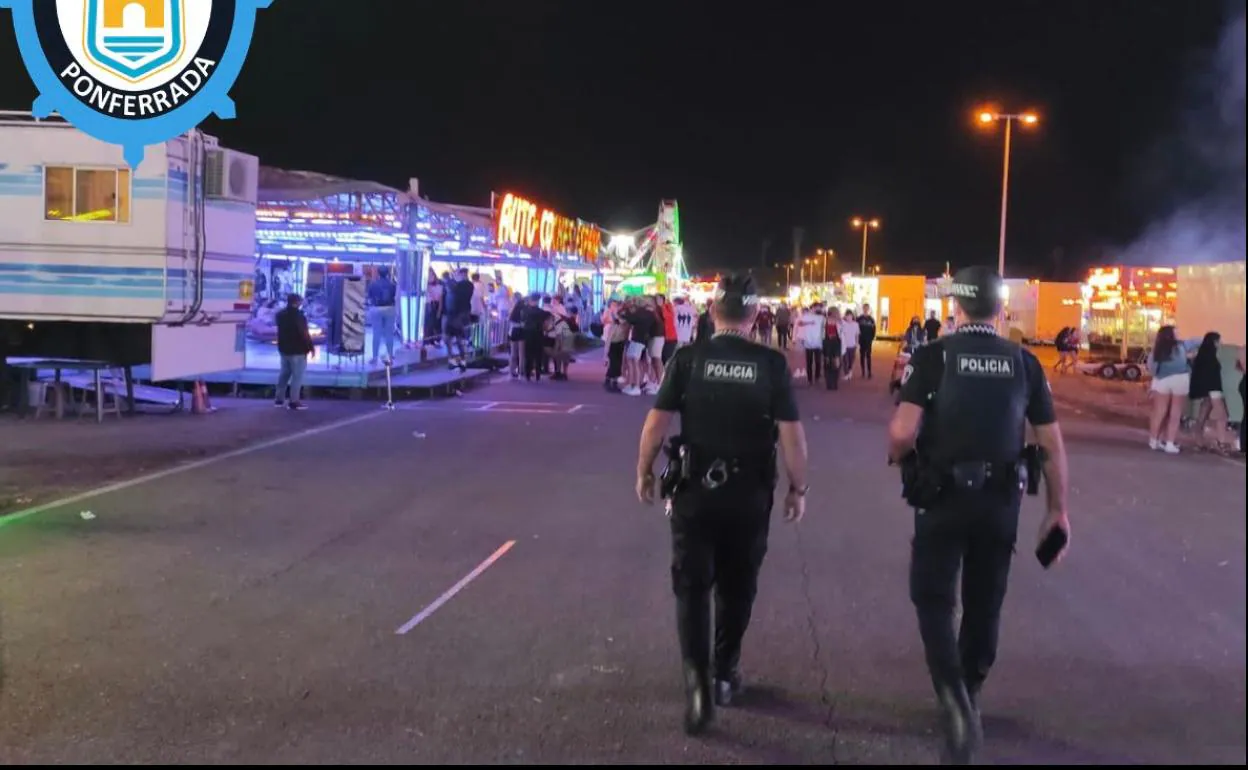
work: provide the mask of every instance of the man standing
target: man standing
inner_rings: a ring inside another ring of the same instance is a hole
[[[778,344],[782,350],[787,350],[791,336],[792,320],[791,311],[787,302],[782,302],[779,306],[775,314],[774,320]]]
[[[862,312],[857,318],[860,330],[859,345],[860,369],[863,378],[872,379],[872,349],[877,330],[875,320],[871,313],[871,305],[863,303]]]
[[[302,401],[302,384],[309,357],[315,357],[315,348],[312,341],[307,320],[301,309],[302,298],[299,294],[288,294],[286,306],[275,315],[278,349],[280,357],[280,368],[275,397],[274,407],[286,407],[292,410],[303,410],[307,407]]]
[[[642,430],[637,469],[637,493],[642,503],[652,503],[656,493],[653,466],[674,416],[680,413],[681,435],[673,440],[684,469],[675,480],[666,471],[663,495],[668,498],[673,551],[672,580],[677,602],[677,621],[686,690],[685,732],[700,734],[712,720],[714,705],[728,706],[743,688],[739,665],[742,641],[750,620],[760,570],[766,551],[777,473],[776,443],[778,438],[789,481],[785,502],[785,520],[798,522],[805,511],[807,448],[784,354],[748,340],[760,300],[750,276],[724,278],[711,309],[717,329],[712,338],[678,350]],[[712,656],[712,589],[715,593]]]
[[[693,306],[683,296],[679,296],[674,299],[674,311],[676,338],[678,347],[687,346],[693,341],[697,314]]]
[[[443,307],[443,335],[448,355],[448,368],[467,369],[467,352],[466,339],[467,329],[472,325],[472,302],[474,294],[474,286],[468,279],[468,272],[466,268],[460,268],[454,278],[444,286]]]
[[[1001,278],[989,267],[968,267],[955,274],[952,287],[958,323],[956,332],[915,349],[901,379],[900,403],[889,427],[889,460],[903,464],[903,495],[915,510],[909,590],[916,609],[928,668],[943,713],[947,764],[969,764],[981,738],[978,695],[996,657],[1000,616],[1017,535],[1022,497],[1028,477],[1028,456],[1041,458],[1049,506],[1040,531],[1041,543],[1056,535],[1057,549],[1049,556],[1059,558],[1070,538],[1067,511],[1067,461],[1049,387],[1040,363],[1030,351],[997,335],[993,322],[1001,310]],[[962,617],[960,630],[953,629],[960,570]],[[1025,450],[1027,422],[1033,426],[1039,449]]]
[[[928,318],[924,324],[925,341],[929,343],[934,341],[939,338],[942,327],[940,320],[937,317],[936,311],[931,311]]]
[[[397,285],[391,277],[390,268],[382,265],[378,270],[377,277],[368,285],[368,298],[371,306],[372,324],[371,364],[377,365],[380,349],[384,341],[388,363],[393,363],[395,330],[397,319],[396,307],[397,293]]]

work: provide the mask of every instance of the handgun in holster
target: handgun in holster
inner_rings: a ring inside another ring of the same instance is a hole
[[[660,494],[662,499],[671,500],[684,486],[692,471],[688,445],[679,437],[672,437],[664,446],[664,452],[667,458],[667,462],[660,476]]]
[[[902,496],[910,506],[919,509],[929,509],[937,503],[943,490],[942,476],[916,453],[912,451],[899,462],[902,485]]]
[[[1025,493],[1029,496],[1034,496],[1038,495],[1044,464],[1047,459],[1047,453],[1044,448],[1036,444],[1029,444],[1023,448],[1020,465],[1020,471],[1024,476]]]

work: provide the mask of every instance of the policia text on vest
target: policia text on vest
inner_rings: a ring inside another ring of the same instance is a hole
[[[686,687],[685,731],[697,734],[709,724],[715,703],[726,707],[742,690],[739,662],[743,638],[750,620],[760,570],[767,550],[770,518],[777,479],[777,438],[781,443],[790,485],[785,503],[787,520],[796,521],[804,511],[806,455],[790,372],[783,354],[745,339],[754,312],[724,315],[716,304],[716,335],[679,350],[669,363],[659,394],[643,429],[638,468],[638,493],[644,502],[652,502],[654,481],[651,468],[673,417],[680,414],[680,435],[669,444],[669,467],[664,474],[664,494],[669,497],[672,558],[671,578],[677,605],[678,634]]]
[[[969,762],[980,738],[978,696],[996,656],[1000,615],[1018,529],[1023,491],[1035,492],[1042,464],[1050,499],[1041,537],[1056,526],[1068,532],[1065,513],[1065,455],[1048,384],[1035,355],[998,335],[989,323],[964,323],[956,332],[916,350],[903,374],[900,403],[890,428],[890,460],[902,462],[906,498],[915,510],[909,590],[917,613],[929,671],[945,720],[946,758],[953,765]],[[953,629],[960,571],[963,616],[960,630]],[[1026,423],[1033,425],[1042,448],[1024,447]],[[999,307],[995,301],[974,305],[981,319],[990,317]],[[995,296],[995,273],[990,273],[983,289]]]

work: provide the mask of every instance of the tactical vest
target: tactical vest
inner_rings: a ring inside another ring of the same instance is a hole
[[[768,357],[769,349],[742,339],[723,336],[713,338],[691,348],[692,359],[682,412],[682,437],[692,446],[723,457],[768,456],[774,449],[777,431],[771,409],[774,382]]]
[[[1026,411],[1030,396],[1022,349],[1018,344],[994,335],[956,332],[930,344],[943,354],[943,368],[936,393],[929,403],[920,437],[923,455],[938,466],[963,462],[1014,462],[1020,457],[1025,441]]]

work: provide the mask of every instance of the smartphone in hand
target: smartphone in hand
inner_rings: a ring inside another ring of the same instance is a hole
[[[1036,557],[1043,568],[1049,569],[1068,544],[1069,536],[1062,527],[1054,525],[1049,531],[1036,549]]]

